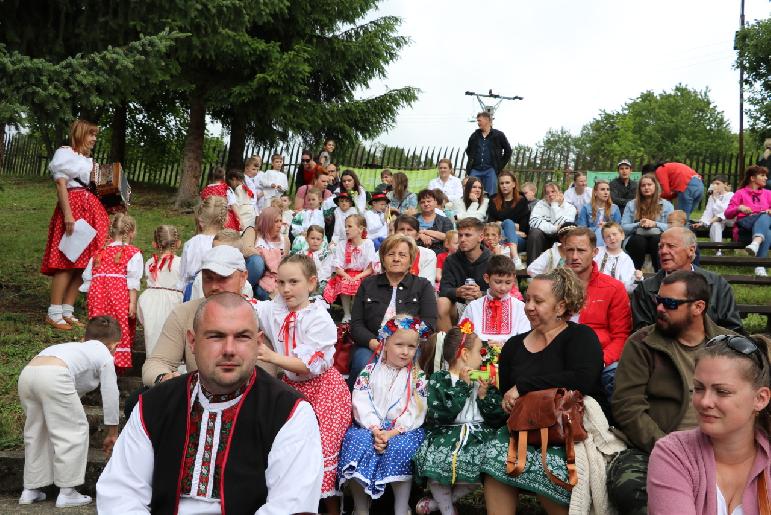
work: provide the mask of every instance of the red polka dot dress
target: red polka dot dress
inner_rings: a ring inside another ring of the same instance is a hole
[[[69,147],[62,147],[56,151],[49,167],[54,181],[63,178],[67,179],[67,195],[74,220],[83,219],[96,230],[97,234],[90,244],[74,262],[69,260],[58,248],[61,240],[65,233],[64,214],[57,202],[57,204],[49,224],[48,237],[40,269],[43,274],[51,276],[60,271],[74,269],[84,269],[95,252],[103,246],[107,237],[109,226],[108,214],[97,197],[75,180],[79,179],[83,184],[88,184],[93,166],[92,159],[77,153]]]
[[[105,315],[114,317],[119,323],[121,330],[121,339],[114,356],[116,369],[128,369],[132,367],[131,351],[136,329],[136,318],[129,318],[130,289],[139,290],[142,275],[143,263],[141,252],[134,246],[113,242],[99,252],[89,264],[83,275],[84,281],[81,291],[88,291],[87,302],[89,318]]]
[[[299,358],[310,371],[305,374],[297,374],[287,370],[282,379],[302,394],[311,405],[316,415],[320,431],[324,469],[321,493],[322,498],[340,494],[336,485],[339,454],[345,433],[351,422],[351,396],[343,377],[333,366],[335,347],[337,336],[336,327],[323,302],[312,302],[306,307],[297,311],[290,311],[280,296],[272,301],[252,301],[260,321],[260,327],[273,345],[275,351],[282,355]]]

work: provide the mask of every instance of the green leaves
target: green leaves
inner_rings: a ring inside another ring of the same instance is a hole
[[[747,111],[750,129],[760,144],[766,136],[771,138],[771,18],[766,18],[746,27],[737,33],[736,44],[738,51],[736,67],[742,66],[745,72],[745,78],[744,82],[748,95],[747,100],[750,107]]]

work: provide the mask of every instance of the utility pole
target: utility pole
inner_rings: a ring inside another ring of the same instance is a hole
[[[741,173],[744,167],[744,102],[743,86],[744,76],[744,71],[741,58],[739,61],[739,139],[738,162],[738,171]],[[744,28],[745,24],[745,12],[744,8],[745,4],[745,0],[741,0],[740,13],[740,30]]]
[[[519,96],[504,96],[493,93],[491,88],[488,93],[478,93],[466,90],[465,95],[470,96],[475,96],[483,111],[490,113],[491,117],[494,118],[495,113],[503,100],[523,100],[523,97]],[[486,104],[484,100],[486,98],[494,99],[498,101],[493,104]],[[476,120],[475,116],[472,121]]]

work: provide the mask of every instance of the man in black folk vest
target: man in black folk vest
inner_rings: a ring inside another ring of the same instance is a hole
[[[143,513],[166,514],[212,513],[229,515],[256,514],[262,515],[316,513],[319,501],[323,471],[320,436],[316,418],[309,404],[293,389],[256,367],[257,344],[261,337],[252,306],[238,294],[220,293],[210,297],[197,309],[188,341],[198,364],[198,371],[163,382],[141,396],[114,448],[112,456],[97,484],[97,505],[99,513],[110,514]]]

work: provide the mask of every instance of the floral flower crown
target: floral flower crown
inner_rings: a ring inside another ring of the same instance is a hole
[[[388,320],[380,329],[378,332],[378,340],[383,341],[394,334],[399,329],[410,330],[417,331],[419,338],[425,338],[429,336],[432,330],[422,321],[418,317],[414,317],[410,315],[396,315]]]

